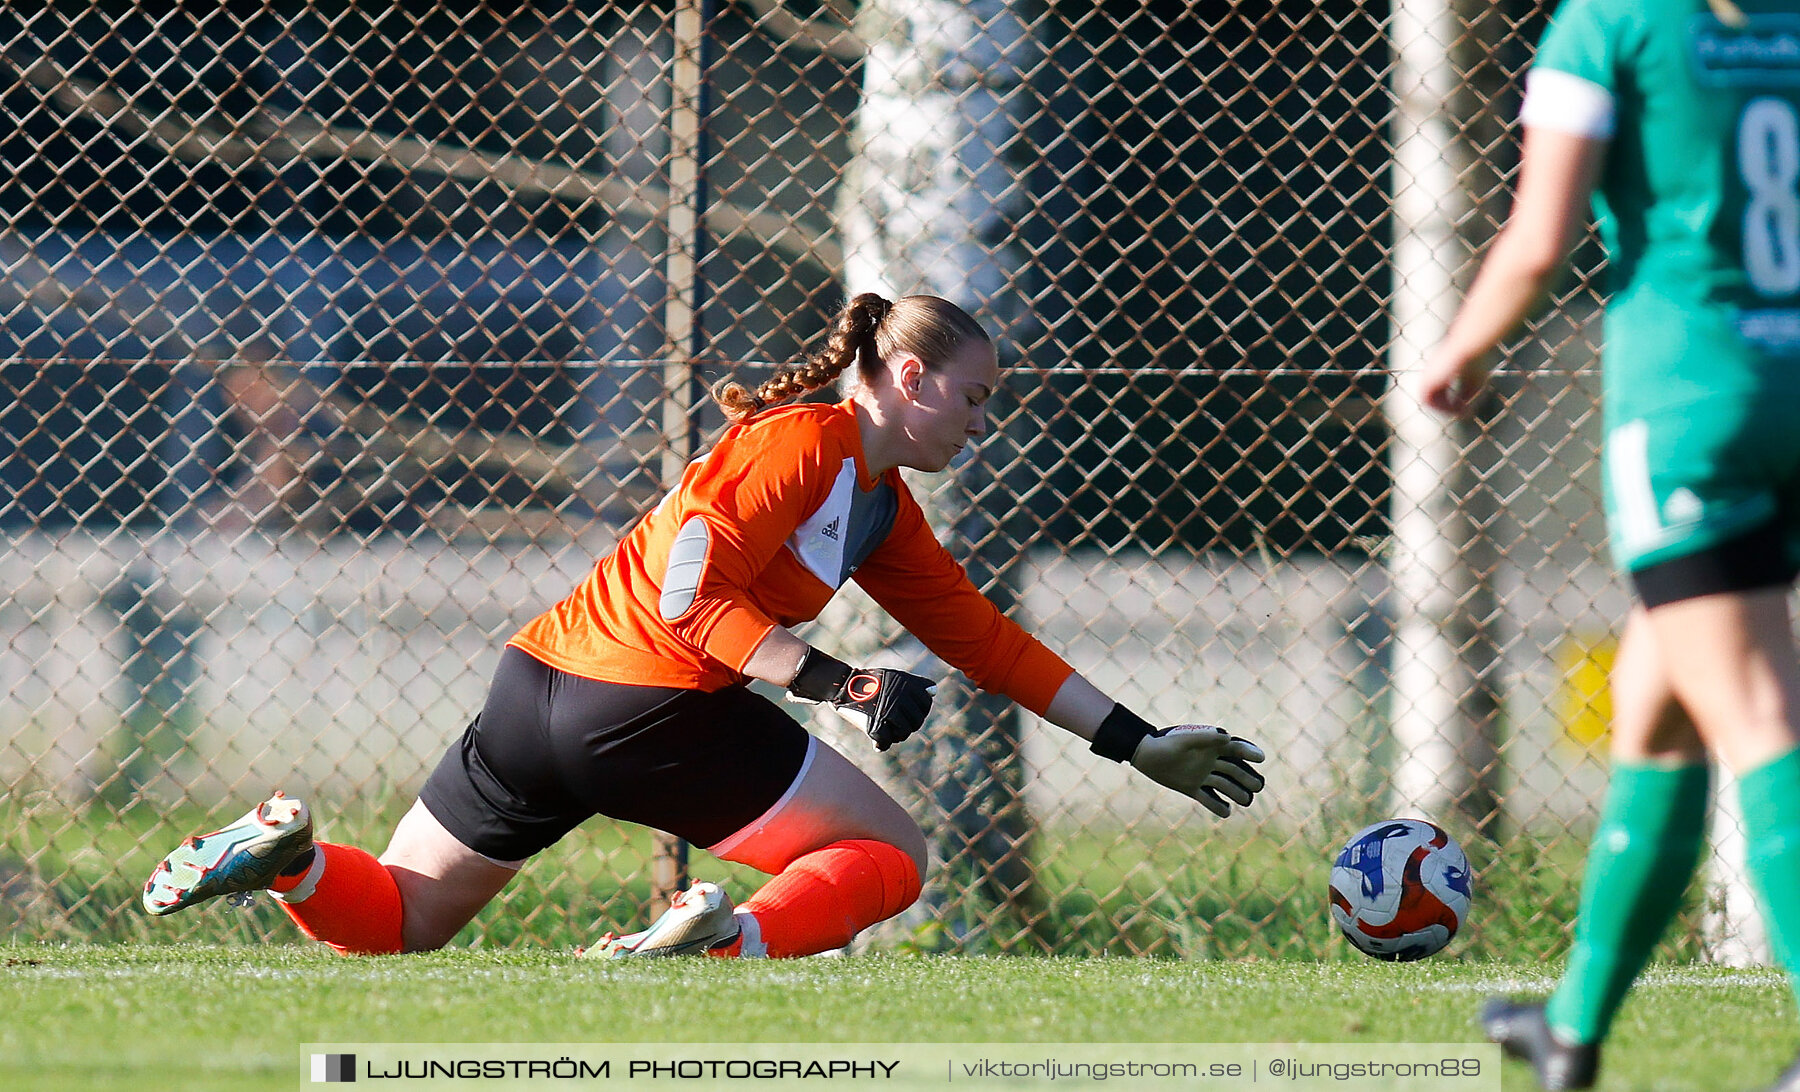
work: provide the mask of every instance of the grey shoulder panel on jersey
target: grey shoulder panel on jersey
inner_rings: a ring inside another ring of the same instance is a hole
[[[670,547],[659,604],[659,613],[666,622],[679,617],[692,607],[703,578],[710,537],[709,528],[702,516],[694,515],[683,524]]]
[[[858,569],[873,551],[884,542],[893,528],[898,510],[898,499],[894,489],[884,481],[866,495],[859,490],[853,494],[850,524],[851,534],[846,545],[844,578],[846,579]]]

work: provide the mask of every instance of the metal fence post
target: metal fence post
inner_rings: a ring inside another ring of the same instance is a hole
[[[715,0],[683,0],[674,13],[667,219],[667,235],[663,426],[665,440],[662,473],[665,488],[674,489],[699,446],[699,417],[705,396],[697,361],[705,339],[706,187],[709,41]],[[659,903],[670,899],[688,885],[688,844],[676,837],[659,832],[653,834],[652,898]]]
[[[1392,32],[1395,57],[1394,257],[1393,336],[1389,357],[1393,379],[1384,408],[1395,434],[1392,449],[1394,543],[1389,561],[1397,611],[1392,723],[1398,751],[1391,784],[1396,807],[1440,820],[1456,815],[1474,829],[1485,830],[1497,816],[1498,646],[1491,635],[1500,613],[1492,584],[1497,558],[1487,537],[1492,505],[1471,469],[1466,452],[1477,432],[1466,422],[1445,422],[1420,405],[1405,383],[1444,334],[1459,298],[1458,281],[1469,255],[1467,175],[1474,157],[1454,107],[1467,104],[1453,59],[1468,47],[1469,25],[1453,0],[1405,0],[1393,9]]]

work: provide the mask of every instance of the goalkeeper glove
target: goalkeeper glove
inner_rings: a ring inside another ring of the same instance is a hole
[[[1231,805],[1248,806],[1265,784],[1264,778],[1247,763],[1264,761],[1265,755],[1255,744],[1210,725],[1180,725],[1159,730],[1117,703],[1096,732],[1091,749],[1097,754],[1119,761],[1128,761],[1151,780],[1192,798],[1221,818],[1230,815]]]
[[[828,703],[867,733],[881,752],[912,735],[922,726],[936,691],[935,684],[923,677],[896,669],[878,668],[854,669],[830,656],[809,647],[789,688],[789,699],[806,704]]]

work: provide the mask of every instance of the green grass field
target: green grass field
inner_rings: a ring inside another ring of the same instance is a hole
[[[1328,919],[1323,891],[1336,844],[1357,819],[1293,837],[1206,829],[1191,837],[1163,831],[1045,831],[1036,839],[1035,865],[1043,900],[1037,919],[1025,924],[998,914],[993,925],[943,945],[944,935],[919,938],[930,946],[955,948],[955,954],[1104,954],[1186,959],[1350,959]],[[0,799],[0,829],[12,832],[0,854],[24,859],[55,890],[34,915],[10,930],[0,902],[0,939],[84,943],[252,943],[293,938],[292,926],[269,906],[249,915],[215,911],[158,920],[144,915],[136,905],[144,876],[182,836],[236,818],[241,801],[209,811],[190,806],[162,810],[146,804],[117,813],[102,808],[73,814],[60,807],[33,814],[14,799]],[[649,835],[641,828],[593,821],[527,866],[518,880],[457,939],[462,946],[574,948],[608,928],[637,929],[661,907],[651,905]],[[1574,915],[1584,842],[1566,834],[1543,838],[1520,834],[1499,855],[1468,843],[1477,868],[1475,913],[1454,951],[1460,957],[1495,959],[1557,958],[1567,945],[1564,924]],[[380,803],[322,807],[321,838],[379,848],[411,796]],[[762,882],[759,875],[695,851],[694,877],[724,882],[739,898]],[[1659,952],[1666,959],[1692,958],[1697,952],[1698,914],[1688,914]],[[937,878],[955,892],[963,880],[944,867]],[[967,916],[981,920],[990,907],[966,906]]]
[[[1329,925],[1322,893],[1330,836],[1149,841],[1084,835],[1043,838],[1038,878],[1053,895],[1039,920],[1002,943],[998,930],[949,942],[926,926],[867,955],[777,963],[696,961],[589,965],[570,953],[605,927],[638,927],[648,913],[647,838],[605,826],[580,832],[539,861],[442,954],[348,961],[299,942],[293,926],[266,900],[246,914],[216,904],[171,919],[149,919],[136,906],[140,878],[183,830],[204,829],[205,812],[135,810],[123,815],[13,816],[21,835],[10,848],[53,882],[52,916],[18,922],[0,951],[0,1091],[54,1089],[295,1087],[302,1043],[758,1043],[1427,1043],[1472,1041],[1477,1004],[1492,991],[1545,991],[1566,950],[1581,840],[1516,838],[1504,853],[1478,856],[1477,909],[1449,952],[1426,963],[1391,967],[1354,954]],[[1775,972],[1740,973],[1695,963],[1697,903],[1658,950],[1659,969],[1627,1005],[1608,1055],[1602,1089],[1760,1089],[1791,1057],[1800,1036],[1786,982]],[[331,837],[377,845],[394,818],[393,808],[333,809]],[[749,891],[757,881],[698,854],[694,873]],[[1506,1089],[1535,1087],[1521,1067],[1506,1069]],[[1043,957],[1043,950],[1104,955]]]
[[[1073,1042],[1361,1043],[1469,1041],[1478,1000],[1492,991],[1544,989],[1546,965],[1443,959],[1398,966],[1378,963],[868,956],[771,963],[688,960],[598,964],[547,951],[461,951],[375,959],[339,959],[319,948],[298,946],[9,945],[0,949],[0,1088],[12,1090],[229,1089],[297,1086],[301,1043],[944,1042],[1010,1044]],[[1601,1089],[1707,1090],[1760,1088],[1790,1059],[1799,1036],[1791,996],[1779,974],[1667,964],[1652,972],[1622,1012]],[[1525,1071],[1508,1063],[1505,1089],[1534,1088]]]

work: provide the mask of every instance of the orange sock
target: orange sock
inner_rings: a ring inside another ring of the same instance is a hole
[[[739,942],[718,954],[739,955],[742,947],[761,944],[770,958],[797,957],[843,947],[862,929],[898,914],[917,899],[921,890],[920,871],[910,855],[895,846],[875,840],[844,840],[799,857],[742,904],[738,912],[753,916]]]
[[[401,951],[402,910],[399,889],[386,867],[366,851],[349,846],[320,842],[315,843],[318,858],[310,871],[298,877],[284,877],[277,883],[276,892],[292,894],[296,888],[311,885],[311,892],[293,902],[278,900],[307,936],[325,943],[342,955],[397,953]]]

